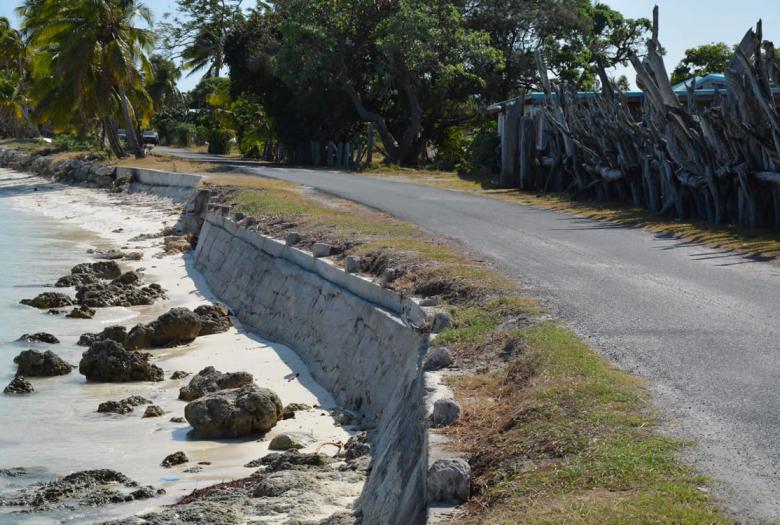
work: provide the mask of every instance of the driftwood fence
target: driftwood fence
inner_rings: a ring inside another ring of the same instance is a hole
[[[700,218],[719,224],[727,223],[780,230],[780,117],[777,104],[780,69],[772,43],[762,41],[761,23],[746,33],[725,72],[728,89],[716,90],[706,105],[697,101],[695,84],[689,87],[686,98],[674,92],[659,51],[658,34],[658,7],[653,16],[653,33],[645,59],[630,56],[642,94],[640,107],[631,108],[625,95],[613,91],[602,68],[599,72],[604,90],[598,95],[582,100],[570,87],[549,81],[541,53],[536,54],[544,92],[544,105],[529,108],[521,99],[503,109],[501,182],[504,186],[536,191],[567,191],[579,196],[601,200],[621,200],[660,214],[673,214],[679,219]]]

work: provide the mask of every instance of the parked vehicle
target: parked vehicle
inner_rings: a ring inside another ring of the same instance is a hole
[[[142,135],[143,139],[143,144],[159,145],[160,141],[158,132],[147,130],[149,131],[144,131]]]
[[[125,129],[118,129],[118,137],[120,141],[127,141],[127,134]]]

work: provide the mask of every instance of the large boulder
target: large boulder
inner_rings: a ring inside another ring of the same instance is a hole
[[[20,353],[14,360],[18,367],[17,371],[17,375],[33,377],[51,377],[69,374],[74,366],[67,363],[52,351],[41,352],[29,349]]]
[[[226,332],[233,326],[229,316],[229,310],[224,304],[214,304],[212,305],[203,305],[196,308],[194,312],[200,318],[202,327],[198,335],[202,336]]]
[[[150,381],[162,381],[164,377],[163,370],[157,366],[148,362],[151,354],[128,351],[120,344],[111,340],[94,342],[83,355],[78,370],[90,381],[115,382]]]
[[[192,401],[210,393],[226,389],[238,388],[253,383],[253,375],[247,372],[240,372],[224,373],[217,370],[212,366],[208,366],[202,370],[189,381],[191,382],[180,389],[179,399],[186,401]]]
[[[208,394],[187,404],[185,408],[185,417],[194,430],[196,436],[204,438],[236,438],[256,434],[262,434],[273,428],[281,417],[283,406],[278,396],[270,390],[252,384],[236,389],[228,389]]]
[[[200,333],[202,326],[201,320],[198,315],[186,308],[173,308],[154,321],[146,325],[138,325],[131,330],[127,339],[127,348],[132,349],[162,347],[173,346],[194,340]]]
[[[49,309],[60,308],[73,305],[74,303],[71,298],[64,294],[56,292],[45,292],[40,294],[33,299],[24,299],[20,301],[21,304],[40,309]]]

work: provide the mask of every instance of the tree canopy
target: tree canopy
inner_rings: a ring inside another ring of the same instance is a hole
[[[706,44],[693,48],[687,49],[683,58],[673,71],[671,77],[671,83],[676,84],[684,81],[696,76],[701,76],[710,73],[723,73],[728,65],[734,53],[734,49],[723,42]]]

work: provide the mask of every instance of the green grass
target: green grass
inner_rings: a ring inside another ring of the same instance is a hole
[[[459,523],[615,523],[729,523],[728,519],[718,511],[707,490],[708,481],[676,458],[676,453],[687,444],[661,436],[653,430],[656,422],[648,406],[649,395],[641,381],[614,368],[569,331],[554,323],[545,322],[514,331],[520,343],[504,370],[455,378],[452,385],[465,411],[461,422],[450,431],[451,436],[471,456],[474,476],[481,493],[471,502]],[[448,337],[460,334],[460,343],[486,338],[500,320],[481,312],[467,312]]]

